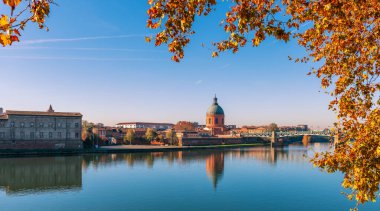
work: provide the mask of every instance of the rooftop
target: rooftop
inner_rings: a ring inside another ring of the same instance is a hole
[[[81,113],[73,112],[52,112],[34,111],[20,111],[12,110],[8,110],[4,113],[7,115],[15,115],[32,116],[55,116],[72,117],[82,117],[82,115]]]
[[[153,125],[151,124],[160,125],[175,125],[171,123],[159,123],[145,122],[124,122],[116,124],[117,125],[134,124],[149,124]]]

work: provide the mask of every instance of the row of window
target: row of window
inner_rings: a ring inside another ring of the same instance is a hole
[[[214,123],[214,124],[218,124],[218,118],[215,118]],[[209,124],[212,124],[212,118],[209,118],[208,121]],[[224,124],[224,118],[222,118],[222,124]]]
[[[54,134],[51,132],[46,133],[42,132],[34,133],[36,132],[30,132],[29,137],[31,139],[35,139],[36,137],[40,139],[42,139],[47,138],[52,139]],[[21,131],[20,133],[20,137],[21,139],[25,139],[26,135],[24,131]],[[57,136],[53,138],[56,138],[61,139],[63,134],[61,132],[57,132],[56,135]],[[15,139],[16,135],[16,133],[15,132],[11,132],[10,137],[11,139]],[[4,139],[5,137],[5,132],[0,132],[0,139]],[[64,138],[71,138],[71,133],[66,133],[66,137]],[[75,133],[75,138],[79,138],[79,133]]]
[[[55,126],[55,124],[51,122],[46,125],[50,128],[54,128],[54,127],[58,128],[62,128],[63,126],[63,124],[61,123],[57,123]],[[41,122],[37,125],[41,128],[45,127],[45,123],[43,122]],[[23,122],[20,122],[20,127],[23,128],[27,125]],[[10,124],[10,127],[15,127],[16,125],[16,123],[12,121]],[[30,122],[29,125],[29,127],[35,127],[35,123],[34,122]],[[0,123],[0,127],[5,127],[5,123],[1,122]],[[76,123],[74,124],[75,128],[79,128],[79,123]],[[67,123],[66,126],[68,128],[72,125],[69,123]]]

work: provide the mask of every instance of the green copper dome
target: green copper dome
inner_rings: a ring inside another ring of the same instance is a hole
[[[214,97],[214,101],[213,103],[209,108],[207,112],[207,114],[216,115],[224,115],[224,112],[221,106],[218,105],[216,96]]]

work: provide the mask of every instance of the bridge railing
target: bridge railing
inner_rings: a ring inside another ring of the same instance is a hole
[[[318,136],[330,136],[332,132],[328,131],[315,131],[311,130],[309,131],[280,131],[276,132],[276,136],[279,137],[288,137],[305,135]],[[240,135],[243,137],[272,137],[273,133],[274,132],[264,132],[262,133],[241,133]]]

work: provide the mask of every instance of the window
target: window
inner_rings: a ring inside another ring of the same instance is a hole
[[[15,127],[15,122],[12,121],[10,124],[10,127]]]
[[[39,136],[41,139],[44,138],[44,133],[43,132],[39,132]]]
[[[49,132],[49,138],[52,139],[53,137],[53,133],[51,132]]]
[[[79,138],[79,133],[75,133],[75,138]]]
[[[79,123],[75,123],[75,127],[78,128],[79,127]]]
[[[57,127],[60,128],[62,127],[62,123],[57,123]]]
[[[67,138],[70,138],[70,134],[69,131],[66,135]]]
[[[48,128],[53,128],[53,123],[50,122],[48,126],[50,127]]]
[[[222,124],[224,124],[224,118],[222,118]]]
[[[215,124],[218,124],[218,118],[215,118]]]
[[[70,128],[71,124],[70,126],[70,123],[67,123],[66,126],[68,128]]]
[[[209,122],[210,125],[211,123],[211,119],[210,117],[208,122]]]
[[[20,134],[21,139],[24,139],[25,137],[25,132],[23,131],[21,131]]]
[[[43,128],[44,127],[44,123],[42,122],[40,122],[39,125],[39,127]]]
[[[58,132],[58,138],[62,138],[62,133],[60,132]]]
[[[5,132],[0,132],[0,139],[4,139],[5,137]]]
[[[21,122],[20,125],[21,128],[24,128],[25,127],[25,123],[23,122]]]
[[[30,139],[34,139],[35,137],[35,136],[34,132],[30,132]]]
[[[15,139],[15,132],[13,130],[10,135],[11,137],[11,139]]]
[[[0,122],[0,128],[3,127],[4,127],[4,123],[2,122]]]
[[[34,122],[31,122],[30,124],[30,128],[31,126],[33,129],[34,125]]]

